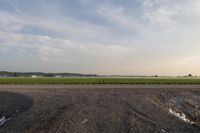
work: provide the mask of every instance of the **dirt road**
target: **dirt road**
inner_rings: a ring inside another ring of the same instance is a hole
[[[0,85],[0,132],[34,132],[82,133],[138,133],[142,132],[177,133],[187,133],[189,132],[200,133],[200,85]]]

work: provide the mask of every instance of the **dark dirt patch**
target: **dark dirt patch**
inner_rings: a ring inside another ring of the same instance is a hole
[[[18,93],[9,92],[5,91],[1,91],[0,94],[0,117],[6,116],[5,117],[7,118],[12,117],[20,113],[21,112],[23,112],[28,109],[33,105],[33,101],[32,101],[31,97]]]

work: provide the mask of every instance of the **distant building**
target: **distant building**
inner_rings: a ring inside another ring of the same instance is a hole
[[[63,76],[59,75],[56,75],[53,77],[57,78],[61,78]]]
[[[31,75],[31,78],[38,78],[38,76],[36,75]]]
[[[0,75],[0,78],[5,78],[9,76],[6,75]]]

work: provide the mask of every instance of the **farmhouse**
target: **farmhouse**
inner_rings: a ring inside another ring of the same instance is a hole
[[[36,75],[31,75],[31,78],[38,78],[38,76]]]

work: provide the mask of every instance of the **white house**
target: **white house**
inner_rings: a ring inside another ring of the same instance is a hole
[[[31,75],[31,78],[38,78],[38,76],[36,75]]]

